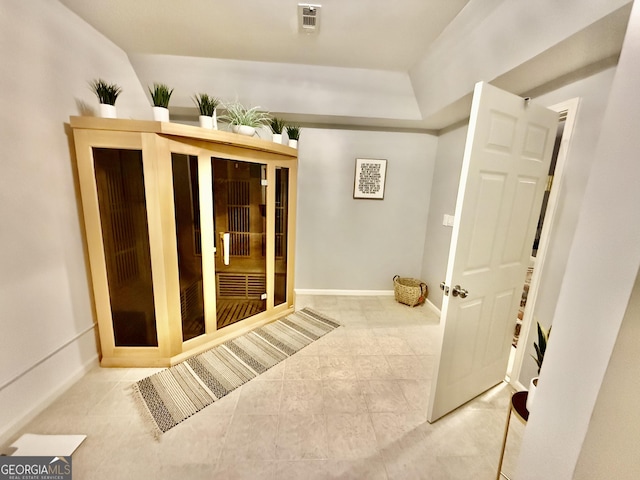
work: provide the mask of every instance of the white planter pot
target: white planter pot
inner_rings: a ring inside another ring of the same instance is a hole
[[[538,378],[540,377],[535,377],[531,379],[529,386],[526,404],[526,407],[529,412],[531,412],[535,395],[537,388]]]
[[[289,139],[288,144],[288,146],[293,148],[297,148],[298,144],[298,140]]]
[[[100,104],[99,107],[99,114],[101,118],[117,118],[116,109],[115,105],[104,104]]]
[[[213,117],[204,115],[200,115],[199,118],[199,123],[200,127],[207,129],[213,129]]]
[[[273,133],[273,142],[280,144],[282,144],[282,134]]]
[[[232,128],[232,132],[247,136],[253,136],[255,133],[255,128],[253,127],[248,126],[244,125],[233,125]]]
[[[169,112],[168,108],[155,106],[153,108],[153,114],[154,120],[164,122],[169,122]]]

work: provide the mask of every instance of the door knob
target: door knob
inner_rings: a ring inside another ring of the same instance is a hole
[[[440,289],[443,290],[444,294],[447,295],[449,294],[449,287],[447,286],[446,285],[444,281],[440,283]]]
[[[466,289],[462,289],[460,285],[455,285],[452,290],[452,295],[455,296],[460,296],[460,298],[465,298],[468,296],[468,292]]]

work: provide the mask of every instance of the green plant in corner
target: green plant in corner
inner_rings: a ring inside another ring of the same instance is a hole
[[[101,104],[111,105],[115,105],[116,100],[118,96],[122,91],[121,87],[116,84],[110,84],[105,81],[101,79],[96,79],[89,84],[92,90],[96,95],[98,97]]]
[[[286,126],[285,122],[281,119],[276,117],[272,117],[270,121],[270,127],[273,133],[278,134],[282,134],[283,131]]]
[[[532,356],[536,362],[538,366],[538,374],[539,374],[545,355],[548,342],[549,336],[551,332],[551,327],[547,330],[537,321],[538,344],[534,342],[534,347],[536,352],[536,356]]]
[[[289,125],[286,127],[288,136],[290,140],[299,140],[301,129],[299,126],[295,125]]]
[[[173,89],[169,89],[167,85],[163,84],[154,83],[153,88],[149,87],[148,88],[151,95],[154,106],[168,108],[170,98],[173,92]]]
[[[200,115],[208,116],[212,116],[216,108],[220,103],[220,101],[218,98],[212,97],[205,93],[201,93],[194,96],[194,101],[198,108]]]
[[[269,113],[264,111],[258,110],[261,108],[257,106],[248,109],[238,102],[234,102],[224,105],[225,113],[219,117],[220,120],[227,123],[232,126],[240,126],[242,125],[257,128],[267,126],[270,124],[271,117]]]

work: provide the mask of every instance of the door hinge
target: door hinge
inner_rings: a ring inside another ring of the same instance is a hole
[[[550,192],[553,184],[554,176],[555,175],[549,175],[548,178],[546,187],[546,191],[549,192]]]
[[[261,300],[266,300],[267,298],[267,293],[263,293],[262,295],[261,293]]]
[[[261,179],[261,186],[268,186],[268,182],[267,179]]]

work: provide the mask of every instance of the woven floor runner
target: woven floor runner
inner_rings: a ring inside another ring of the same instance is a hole
[[[152,424],[156,434],[164,433],[189,417],[280,362],[339,326],[335,321],[318,312],[307,307],[284,318],[253,330],[203,353],[190,358],[181,363],[136,382],[133,386],[134,394],[142,408],[143,413]]]

